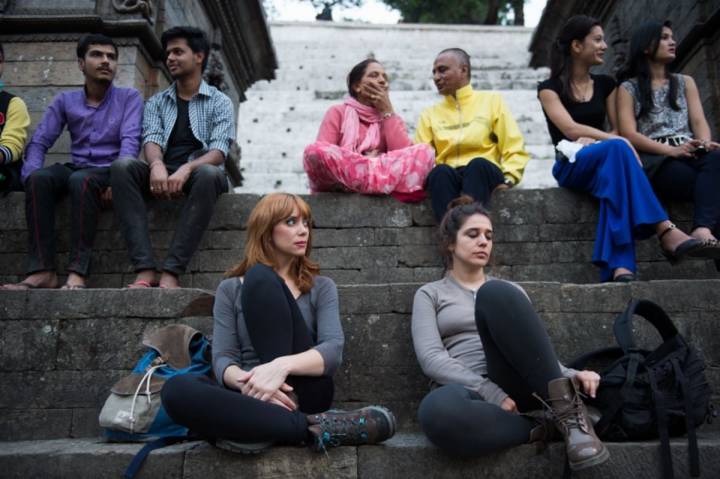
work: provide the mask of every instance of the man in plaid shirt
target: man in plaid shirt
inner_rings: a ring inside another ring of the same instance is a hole
[[[209,43],[204,32],[194,27],[175,27],[163,33],[161,41],[166,54],[166,64],[174,81],[169,88],[153,96],[145,106],[143,124],[143,144],[144,160],[131,159],[114,162],[111,169],[114,204],[128,245],[130,260],[137,275],[130,288],[158,286],[168,288],[179,288],[179,276],[184,272],[210,221],[218,195],[229,190],[223,164],[235,133],[232,101],[223,93],[203,81],[202,74],[208,62]],[[187,197],[175,233],[164,261],[160,266],[155,261],[149,236],[145,198],[177,198],[183,196]],[[158,281],[158,268],[162,272]]]

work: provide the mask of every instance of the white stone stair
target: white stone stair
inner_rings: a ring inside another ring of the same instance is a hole
[[[391,78],[391,96],[395,109],[405,120],[412,134],[421,110],[439,99],[431,79],[432,62],[437,52],[444,48],[459,46],[467,50],[472,58],[473,83],[476,88],[500,91],[521,128],[531,157],[521,187],[540,188],[555,186],[550,170],[554,156],[543,115],[536,97],[535,85],[548,75],[547,69],[528,69],[530,29],[509,27],[420,25],[372,25],[341,23],[308,23],[276,22],[269,24],[279,63],[275,81],[257,83],[247,93],[247,101],[241,104],[238,119],[238,142],[242,149],[241,165],[245,179],[244,186],[235,190],[244,193],[264,193],[278,190],[307,193],[307,180],[302,167],[302,153],[305,146],[314,140],[325,111],[345,95],[345,76],[354,64],[371,55],[383,63]]]

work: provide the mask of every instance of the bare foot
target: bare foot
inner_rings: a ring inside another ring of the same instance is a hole
[[[126,286],[130,289],[136,289],[149,288],[157,286],[158,284],[155,270],[148,269],[146,270],[142,270],[138,272],[134,282]]]
[[[173,289],[180,288],[179,280],[178,276],[166,271],[164,271],[161,276],[159,283],[159,287],[166,289]]]
[[[2,285],[1,289],[8,290],[24,290],[40,288],[54,289],[58,287],[59,283],[55,271],[42,271],[30,275],[21,282],[17,283],[11,283]]]
[[[692,231],[691,236],[696,239],[704,241],[718,241],[712,233],[710,229],[706,227],[699,227]]]
[[[61,289],[67,289],[71,290],[78,289],[86,289],[86,282],[85,277],[73,272],[70,272],[67,278],[65,283]]]

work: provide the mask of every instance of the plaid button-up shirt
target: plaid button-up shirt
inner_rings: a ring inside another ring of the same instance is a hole
[[[189,162],[213,149],[221,150],[226,156],[235,135],[233,107],[232,102],[229,97],[215,88],[202,81],[198,93],[189,102],[189,114],[190,126],[193,134],[203,145],[202,149],[193,153],[188,159]],[[150,142],[155,143],[165,152],[174,126],[177,119],[177,104],[176,87],[174,83],[168,88],[151,97],[145,105],[143,121],[143,145]]]

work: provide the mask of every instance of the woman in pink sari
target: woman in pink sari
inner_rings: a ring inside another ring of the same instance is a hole
[[[304,150],[304,168],[309,178],[310,188],[313,193],[324,191],[346,191],[370,194],[391,194],[402,201],[418,201],[424,198],[423,188],[426,176],[434,165],[434,151],[426,144],[413,145],[403,120],[395,114],[388,94],[389,86],[388,77],[380,63],[370,58],[355,66],[348,75],[348,90],[350,95],[342,104],[332,106],[325,115],[316,141]]]

